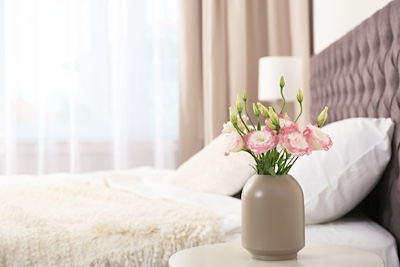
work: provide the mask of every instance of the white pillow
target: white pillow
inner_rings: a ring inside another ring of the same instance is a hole
[[[315,151],[309,156],[300,157],[289,172],[299,183],[303,189],[305,205],[305,224],[316,224],[331,221],[341,217],[354,208],[362,201],[378,182],[391,156],[391,141],[394,125],[390,118],[351,118],[326,125],[322,130],[332,138],[333,145],[329,151]]]
[[[240,191],[243,187],[245,183],[255,172],[251,165],[254,165],[254,160],[248,153],[244,152],[230,153],[230,156],[224,156],[225,148],[225,135],[223,133],[185,162],[174,172],[170,178],[170,183],[192,191],[202,191],[225,195],[232,195]]]

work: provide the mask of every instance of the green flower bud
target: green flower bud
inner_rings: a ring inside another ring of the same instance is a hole
[[[277,126],[279,126],[279,118],[275,112],[272,107],[269,107],[269,111],[268,109],[269,115],[273,124]]]
[[[236,108],[238,113],[241,114],[241,113],[243,109],[243,105],[242,100],[239,95],[238,93],[236,101]]]
[[[244,100],[242,101],[247,101],[247,95],[246,91],[244,91],[242,99]]]
[[[280,86],[282,89],[285,85],[284,76],[281,76],[280,81]]]
[[[233,108],[231,107],[229,107],[230,118],[230,122],[231,121],[233,125],[237,125],[237,117],[235,113],[233,112]]]
[[[325,107],[323,111],[322,111],[318,117],[318,123],[317,121],[318,127],[322,127],[325,122],[326,122],[328,114],[327,115],[328,109],[328,107]]]
[[[300,104],[303,100],[303,95],[301,90],[299,87],[297,94],[297,99]]]
[[[269,118],[269,116],[268,109],[263,105],[259,102],[257,102],[257,106],[259,111],[263,117],[268,118]]]
[[[266,126],[267,126],[272,130],[276,130],[277,129],[276,125],[269,121],[267,121],[265,122]]]
[[[258,117],[260,113],[258,109],[256,104],[254,102],[252,108],[253,106],[253,112],[256,117]]]

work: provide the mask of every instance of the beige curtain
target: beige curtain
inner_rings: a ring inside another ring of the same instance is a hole
[[[247,91],[249,103],[257,102],[258,74],[258,59],[265,56],[285,56],[294,55],[303,57],[305,62],[305,69],[308,70],[308,64],[310,52],[309,17],[309,0],[181,0],[180,59],[180,162],[184,161],[221,133],[223,123],[228,120],[228,107],[234,104],[237,93],[242,94],[243,90]],[[304,89],[308,88],[307,78],[303,88],[305,96],[309,94]],[[308,71],[303,74],[308,78]]]

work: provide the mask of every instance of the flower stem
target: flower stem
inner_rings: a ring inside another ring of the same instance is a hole
[[[239,117],[247,131],[247,132],[251,132],[250,131],[242,117],[240,113],[239,116]]]
[[[280,92],[282,97],[283,103],[280,113],[281,114],[283,114],[286,103],[286,102],[283,92],[283,88],[284,87],[280,86]]]
[[[241,137],[242,137],[246,134],[238,127],[237,123],[232,125],[234,126],[234,127]]]
[[[295,123],[296,123],[302,114],[303,110],[302,102],[299,102],[300,107],[300,111],[295,121]]]
[[[253,127],[253,129],[256,129],[255,126],[250,117],[247,110],[247,106],[246,102],[248,101],[244,100],[243,99],[244,103],[244,108],[246,116],[248,117],[250,122]]]

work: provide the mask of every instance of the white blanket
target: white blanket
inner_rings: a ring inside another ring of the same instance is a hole
[[[0,231],[0,266],[167,266],[168,258],[175,252],[184,248],[224,241],[224,236],[217,218],[213,214],[202,209],[164,199],[149,199],[132,193],[110,188],[85,185],[9,185],[0,187],[0,210],[1,214]]]

